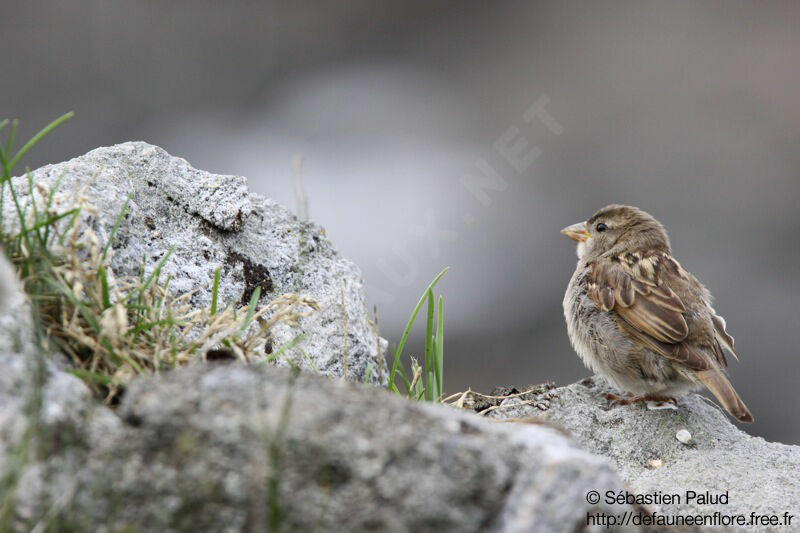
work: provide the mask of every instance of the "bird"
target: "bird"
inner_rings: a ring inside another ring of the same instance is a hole
[[[678,396],[706,387],[733,418],[751,424],[753,416],[728,380],[725,349],[737,359],[733,338],[726,330],[726,321],[713,310],[711,293],[672,256],[670,241],[664,226],[650,214],[636,207],[614,204],[601,208],[585,221],[563,228],[561,233],[577,241],[578,262],[565,293],[563,306],[570,342],[587,367],[604,378],[623,395],[608,393],[605,398],[614,406],[648,402],[677,404]]]

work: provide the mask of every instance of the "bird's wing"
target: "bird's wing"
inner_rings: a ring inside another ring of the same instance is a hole
[[[593,265],[589,286],[589,296],[602,310],[615,313],[619,318],[618,322],[630,335],[655,352],[683,363],[695,370],[705,370],[715,366],[712,357],[724,366],[724,356],[716,341],[712,342],[712,353],[694,346],[694,343],[682,342],[690,335],[689,326],[685,317],[686,307],[674,289],[689,282],[688,275],[673,258],[664,253],[645,254],[637,253],[627,253]]]
[[[650,254],[629,253],[593,264],[589,283],[589,296],[601,309],[615,315],[618,323],[629,335],[654,352],[686,365],[714,395],[731,415],[743,422],[753,422],[753,417],[726,377],[724,369],[727,365],[723,351],[723,345],[735,356],[733,339],[725,330],[725,321],[708,305],[709,295],[704,300],[705,309],[697,310],[696,306],[687,311],[686,303],[678,295],[689,295],[688,288],[698,288],[699,283],[665,252]]]

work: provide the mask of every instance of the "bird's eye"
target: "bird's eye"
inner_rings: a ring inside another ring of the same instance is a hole
[[[596,229],[598,232],[602,232],[606,231],[607,227],[606,224],[601,222],[596,225]]]

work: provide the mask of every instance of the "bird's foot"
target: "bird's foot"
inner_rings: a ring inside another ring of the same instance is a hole
[[[609,401],[609,406],[614,407],[626,405],[630,405],[635,403],[644,401],[644,396],[634,395],[627,394],[629,395],[622,396],[612,393],[608,393],[604,395],[605,399]]]
[[[645,400],[648,410],[677,410],[677,399],[673,397],[661,395],[646,395],[646,400]]]
[[[677,402],[675,398],[668,396],[655,394],[635,395],[630,395],[622,396],[608,392],[604,397],[609,401],[609,406],[614,407],[639,403],[646,403],[649,410],[672,409],[677,409]]]

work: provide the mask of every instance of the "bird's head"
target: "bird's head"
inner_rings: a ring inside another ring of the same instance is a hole
[[[636,207],[613,204],[600,209],[587,220],[562,229],[561,233],[578,242],[577,252],[579,258],[592,258],[607,255],[618,255],[625,252],[648,251],[663,251],[671,254],[669,239],[663,226],[651,215]]]

